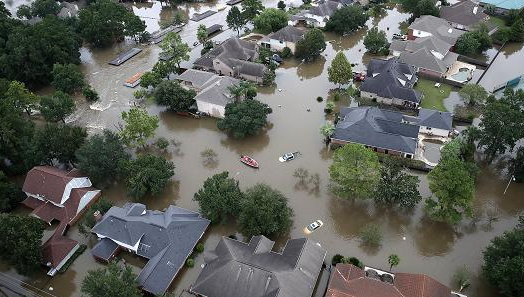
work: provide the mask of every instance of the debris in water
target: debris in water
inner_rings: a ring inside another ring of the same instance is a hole
[[[283,106],[279,104],[278,107],[281,108]]]
[[[282,89],[278,89],[279,92],[282,92]]]

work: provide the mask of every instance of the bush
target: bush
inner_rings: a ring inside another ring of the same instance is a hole
[[[89,86],[87,85],[82,88],[82,94],[85,98],[86,100],[90,102],[94,102],[99,100],[99,96],[97,92]]]
[[[198,243],[195,248],[195,252],[200,253],[202,253],[204,250],[204,244],[200,243]]]
[[[226,236],[231,239],[238,240],[237,236],[235,234],[231,234],[231,235]]]
[[[332,101],[328,101],[325,106],[324,111],[329,114],[333,112],[335,107],[335,103]]]
[[[292,53],[290,48],[289,47],[285,47],[282,52],[281,55],[282,58],[287,58],[292,57],[293,54]]]
[[[162,137],[161,137],[156,140],[155,145],[158,149],[163,150],[165,151],[168,147],[169,146],[169,142],[166,138]]]
[[[379,226],[375,224],[367,224],[359,233],[359,237],[365,245],[372,245],[376,246],[381,244],[382,238],[382,234]]]
[[[186,267],[191,268],[193,268],[195,263],[194,264],[194,259],[190,258],[188,258],[185,263]]]
[[[332,263],[330,263],[334,266],[338,264],[338,263],[342,263],[344,259],[344,256],[343,256],[339,254],[335,254],[332,258]]]
[[[354,257],[349,257],[348,261],[349,263],[354,265],[358,267],[363,269],[364,267],[364,265],[358,258]]]
[[[323,101],[323,97],[319,96],[318,96],[316,100],[319,102],[322,102]]]

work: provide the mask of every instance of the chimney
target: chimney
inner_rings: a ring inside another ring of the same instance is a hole
[[[95,221],[95,222],[99,222],[102,218],[101,212],[98,210],[93,213],[93,214]]]

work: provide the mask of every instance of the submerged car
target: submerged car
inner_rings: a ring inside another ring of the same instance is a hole
[[[280,158],[279,156],[279,161],[281,162],[285,162],[290,161],[294,159],[295,159],[296,155],[298,152],[294,153],[287,153],[283,155]]]
[[[319,228],[323,226],[323,222],[320,220],[316,220],[307,226],[304,230],[305,233],[308,234],[312,233],[314,231]]]

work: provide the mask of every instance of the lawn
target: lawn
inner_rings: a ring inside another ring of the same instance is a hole
[[[443,100],[449,97],[450,93],[453,89],[453,87],[445,84],[441,84],[439,88],[434,87],[435,83],[436,82],[424,79],[419,79],[415,89],[423,93],[424,95],[421,103],[421,107],[431,109],[436,109],[442,111],[447,111],[443,103]]]
[[[500,29],[507,27],[506,24],[505,20],[499,17],[491,16],[490,17],[490,21],[496,26]]]

